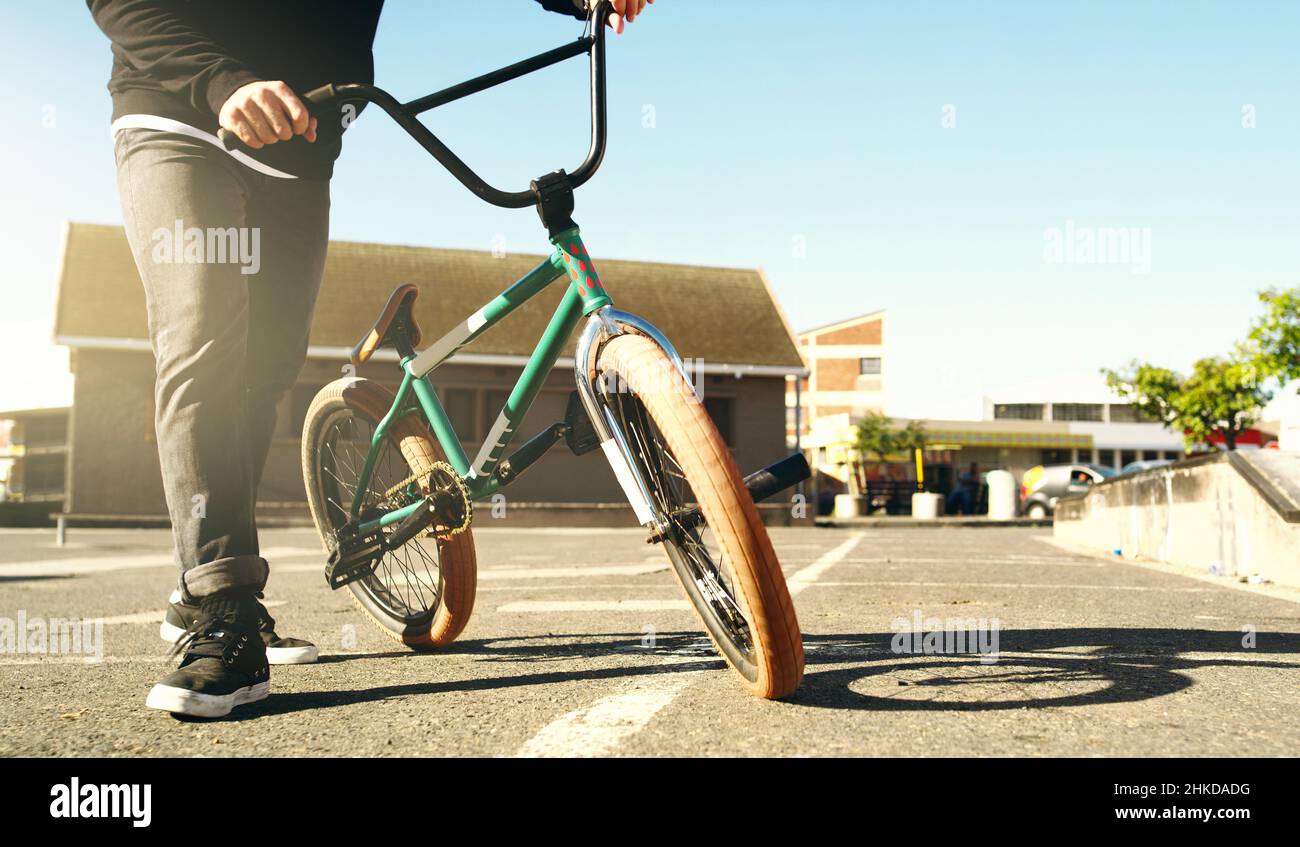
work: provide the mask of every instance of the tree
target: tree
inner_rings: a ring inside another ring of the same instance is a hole
[[[887,455],[895,451],[895,437],[890,418],[880,412],[870,411],[856,425],[856,435],[853,447],[862,456],[875,456],[880,464],[887,462]]]
[[[887,463],[889,454],[905,452],[924,447],[927,438],[924,423],[912,419],[902,429],[897,429],[893,426],[891,418],[880,412],[872,411],[862,418],[857,425],[854,448],[860,455],[876,457],[877,461],[882,464]]]
[[[1210,357],[1197,360],[1190,375],[1185,377],[1169,369],[1134,360],[1124,372],[1102,369],[1107,385],[1118,395],[1128,400],[1141,417],[1161,422],[1172,430],[1183,433],[1188,450],[1199,441],[1207,443],[1214,432],[1222,434],[1228,450],[1235,450],[1238,437],[1257,421],[1261,409],[1271,399],[1272,393],[1262,386],[1269,376],[1252,357],[1239,356],[1230,357]]]
[[[911,420],[901,429],[896,432],[896,451],[902,451],[911,452],[917,449],[924,449],[927,441],[927,433],[923,422],[916,420]]]
[[[1278,378],[1281,382],[1300,381],[1300,287],[1284,291],[1270,289],[1259,293],[1259,298],[1266,308],[1265,315],[1256,321],[1250,334],[1248,353],[1264,375]]]

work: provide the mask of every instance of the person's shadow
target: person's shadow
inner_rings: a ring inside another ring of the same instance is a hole
[[[781,703],[808,708],[883,710],[972,711],[1077,706],[1147,700],[1185,689],[1194,683],[1186,671],[1212,666],[1300,669],[1300,664],[1255,656],[1300,653],[1300,633],[1259,632],[1253,635],[1255,648],[1245,646],[1243,632],[1178,629],[1066,628],[1001,631],[996,662],[982,661],[980,654],[918,655],[895,653],[893,633],[805,635],[806,671],[802,687]],[[405,697],[467,691],[488,691],[582,680],[617,680],[692,669],[726,670],[724,664],[701,633],[658,633],[653,646],[643,646],[641,633],[590,635],[564,634],[465,640],[435,654],[392,652],[321,657],[324,663],[408,656],[411,662],[437,662],[439,655],[455,654],[486,663],[522,663],[536,670],[505,676],[496,675],[365,688],[275,693],[264,702],[241,708],[227,719],[248,720],[269,715]],[[607,659],[625,656],[629,661],[574,669],[574,661]]]

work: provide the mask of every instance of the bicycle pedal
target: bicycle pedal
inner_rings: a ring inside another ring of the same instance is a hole
[[[331,552],[325,568],[327,583],[332,590],[336,590],[350,583],[374,574],[380,560],[387,550],[381,534],[377,533],[372,535],[348,540]]]

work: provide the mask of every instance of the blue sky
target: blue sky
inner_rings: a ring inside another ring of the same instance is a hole
[[[1243,335],[1256,309],[1253,292],[1269,285],[1296,286],[1300,243],[1300,3],[919,3],[660,0],[610,46],[610,149],[601,173],[579,192],[577,216],[594,256],[763,267],[794,327],[805,328],[881,307],[888,309],[887,411],[905,416],[978,417],[981,397],[1026,385],[1074,388],[1095,382],[1098,368],[1140,356],[1183,368],[1199,356],[1222,352]],[[0,407],[55,401],[68,390],[58,351],[22,352],[33,339],[47,346],[61,221],[119,222],[108,122],[108,46],[80,2],[4,4],[0,40],[6,202],[0,205],[0,241],[6,260],[0,354],[42,367],[39,380],[8,375],[0,387]],[[350,133],[334,184],[333,237],[486,250],[502,235],[509,250],[539,252],[546,246],[532,210],[505,212],[479,203],[379,113],[364,115]],[[520,0],[389,0],[376,42],[377,83],[405,99],[574,38],[580,25]],[[432,113],[429,125],[491,181],[514,189],[545,170],[576,166],[586,146],[585,65],[578,60]],[[1044,260],[1044,231],[1132,227],[1150,234],[1150,272],[1119,264],[1051,264]],[[1256,126],[1242,126],[1249,105]]]

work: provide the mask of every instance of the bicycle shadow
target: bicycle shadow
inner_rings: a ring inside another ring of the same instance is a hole
[[[1300,669],[1300,663],[1251,657],[1261,654],[1300,654],[1300,633],[1257,632],[1254,649],[1244,646],[1242,632],[1178,629],[1067,628],[1001,631],[997,662],[982,663],[979,655],[911,655],[894,653],[892,632],[805,636],[807,667],[802,687],[781,703],[797,707],[891,711],[979,711],[1073,707],[1155,699],[1193,686],[1189,671],[1215,666]],[[495,691],[548,684],[619,680],[698,669],[724,670],[723,664],[701,633],[658,633],[653,646],[642,646],[641,632],[596,635],[558,634],[472,639],[456,644],[439,654],[355,654],[347,660],[408,655],[411,660],[436,660],[440,654],[471,656],[484,663],[548,664],[628,656],[629,663],[591,668],[564,667],[502,676],[494,675],[353,689],[276,693],[266,701],[241,708],[227,720],[250,720],[273,715],[414,696]]]
[[[1073,707],[1149,700],[1187,689],[1195,683],[1189,672],[1210,667],[1300,669],[1300,663],[1258,657],[1262,654],[1300,654],[1300,633],[1260,632],[1253,634],[1255,648],[1245,646],[1243,632],[1179,629],[1066,628],[1001,631],[996,661],[982,661],[978,654],[920,654],[895,652],[894,634],[834,635],[806,637],[808,667],[803,685],[787,702],[815,708],[893,711],[987,711]],[[820,670],[823,665],[845,665]]]

